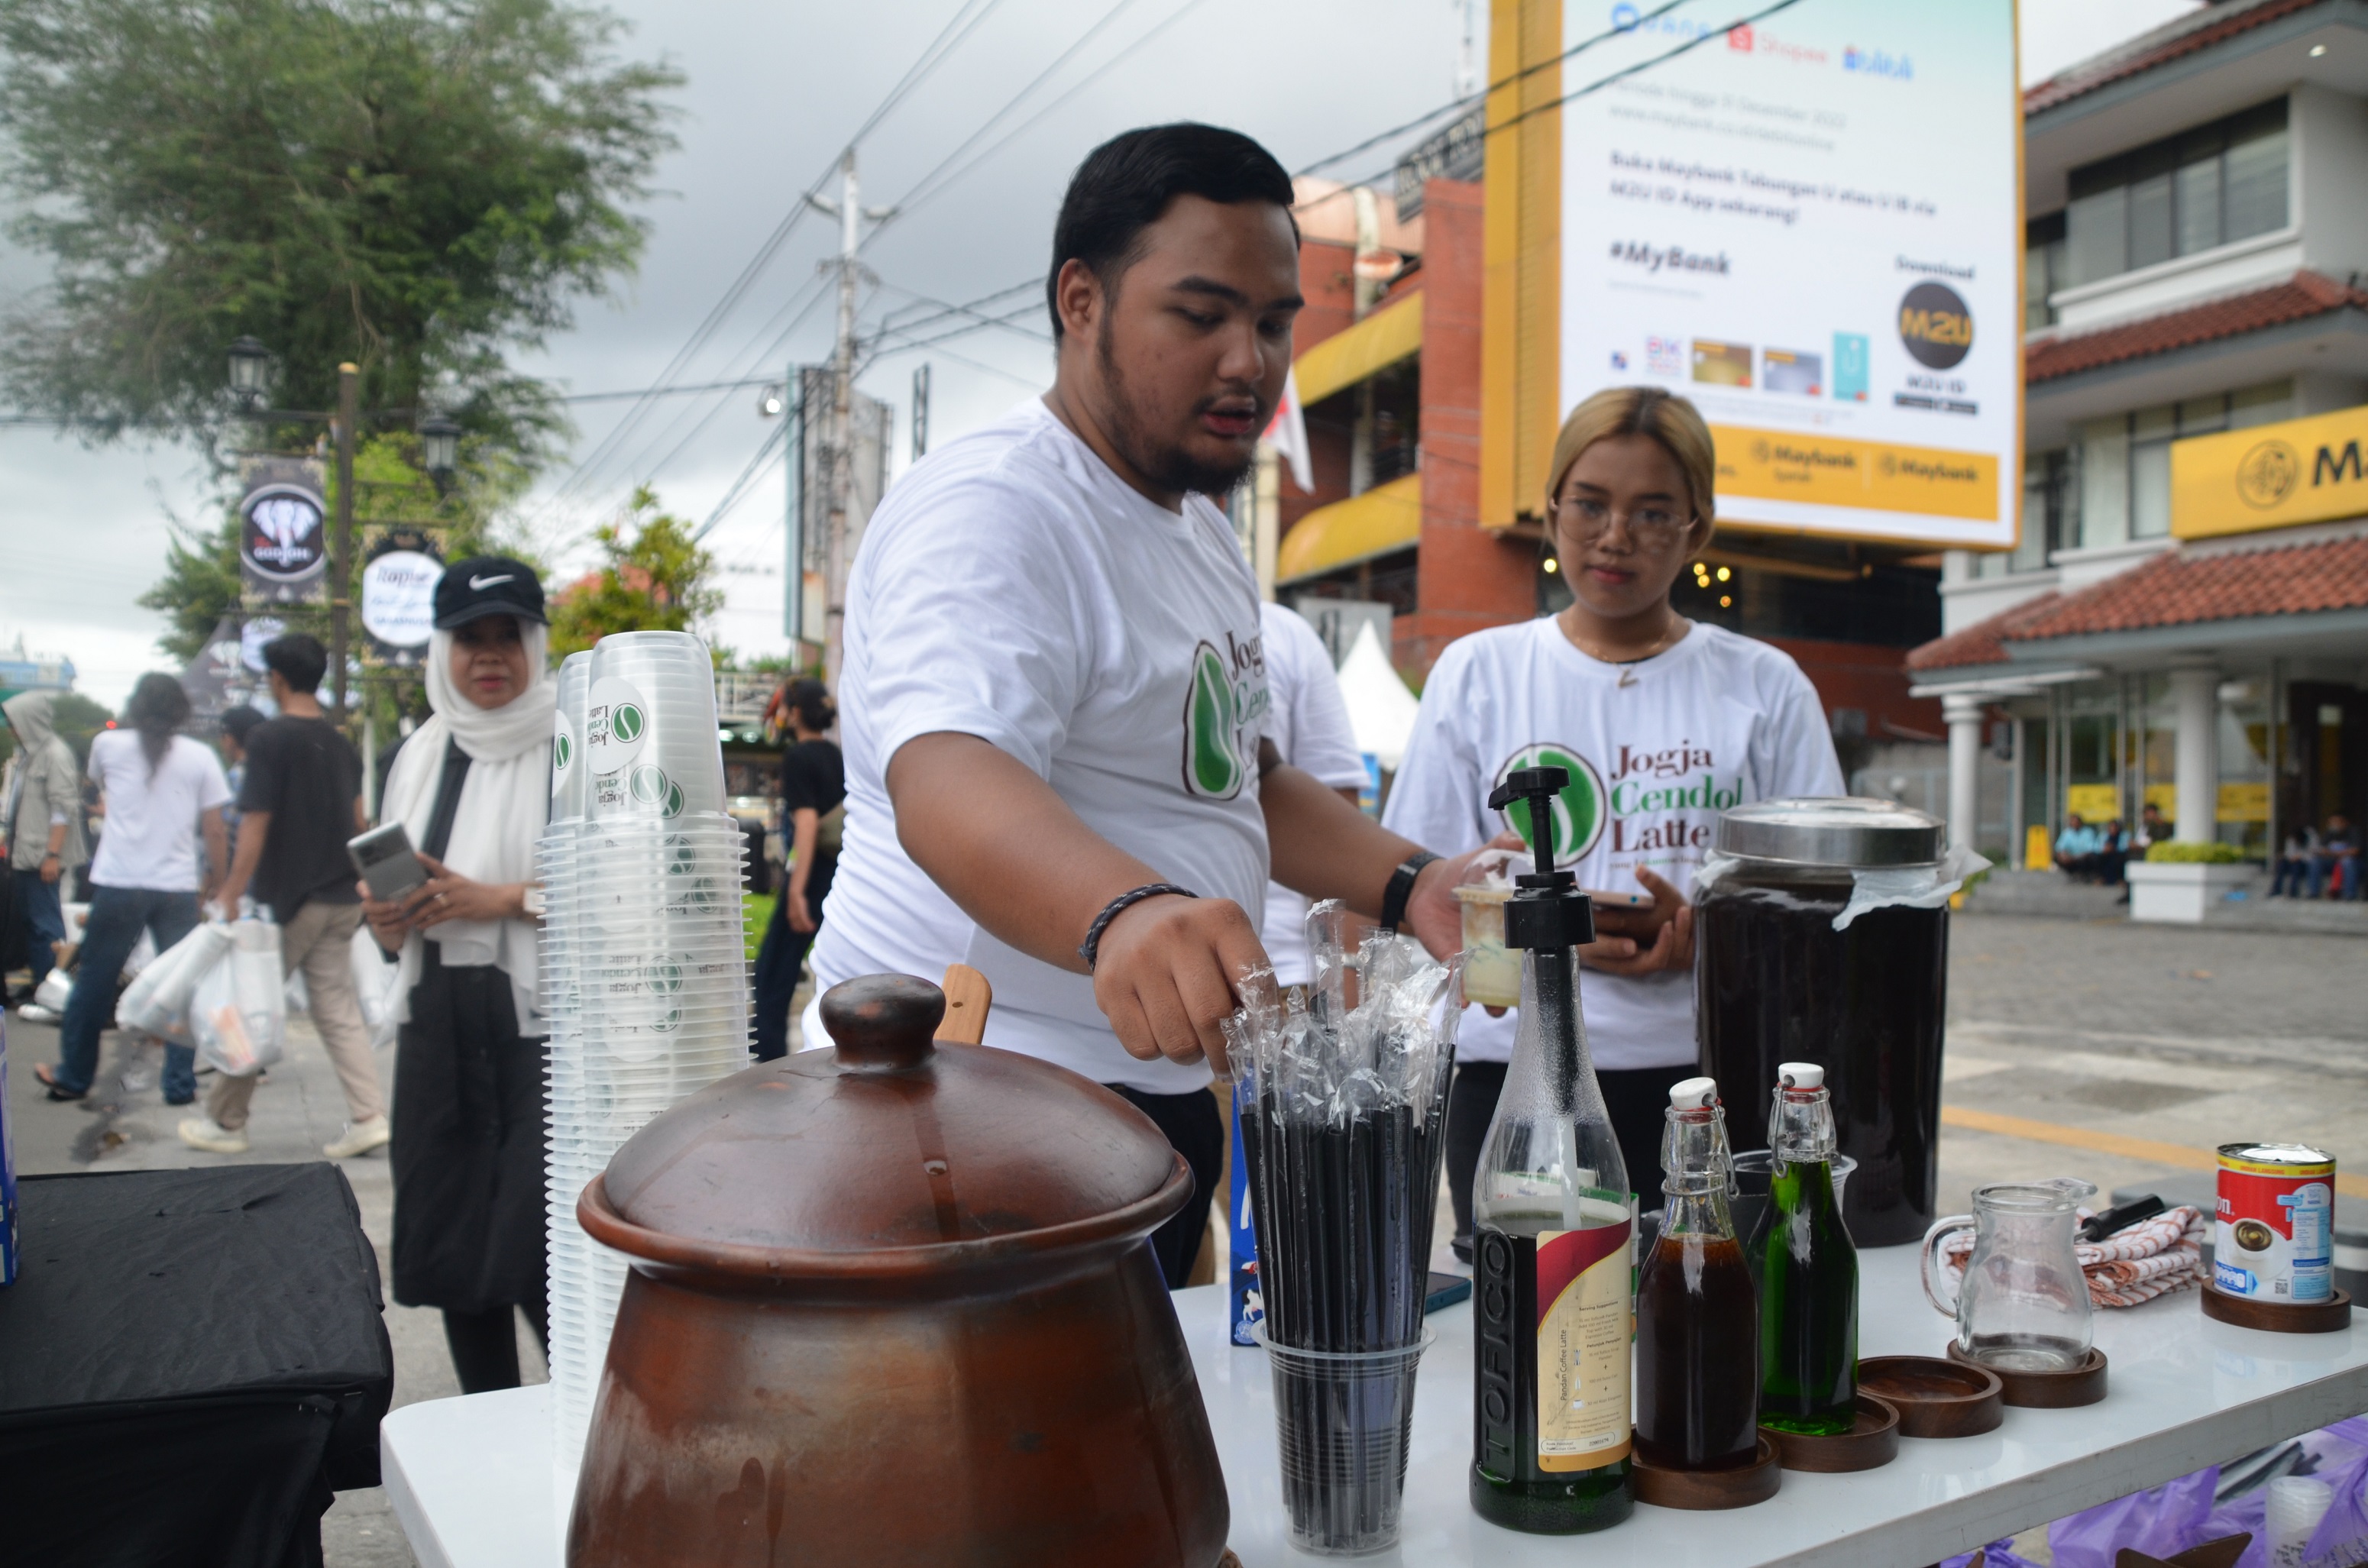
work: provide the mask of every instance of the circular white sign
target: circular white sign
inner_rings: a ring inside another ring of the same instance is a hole
[[[370,559],[362,571],[359,614],[365,630],[381,642],[396,649],[427,647],[433,633],[433,591],[443,572],[443,564],[434,557],[420,551],[391,551]]]

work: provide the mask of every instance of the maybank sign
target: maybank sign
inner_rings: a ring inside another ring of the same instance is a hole
[[[2174,536],[2191,540],[2368,516],[2368,404],[2325,415],[2181,440],[2171,448],[2172,489],[2171,530]]]

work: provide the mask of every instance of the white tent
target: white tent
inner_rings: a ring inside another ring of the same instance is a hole
[[[1419,702],[1392,665],[1372,620],[1361,627],[1338,671],[1338,679],[1359,749],[1373,756],[1383,769],[1393,772],[1397,768],[1415,725]]]

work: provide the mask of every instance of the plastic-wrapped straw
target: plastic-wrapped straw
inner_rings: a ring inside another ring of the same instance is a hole
[[[1395,1540],[1424,1306],[1456,1019],[1461,1012],[1454,965],[1439,963],[1413,939],[1374,932],[1353,955],[1343,947],[1343,906],[1325,902],[1306,920],[1315,979],[1305,992],[1279,993],[1269,971],[1245,977],[1243,1008],[1223,1026],[1236,1076],[1270,1366],[1275,1383],[1285,1494],[1295,1545],[1325,1554],[1375,1551]]]
[[[565,1520],[627,1268],[625,1259],[585,1236],[575,1215],[577,1198],[625,1141],[666,1108],[747,1064],[747,989],[741,908],[744,837],[722,808],[722,777],[708,650],[688,633],[622,633],[567,660],[560,673],[552,821],[538,846],[538,870],[546,892],[541,983],[549,1028],[550,1128],[546,1187],[554,1502]]]

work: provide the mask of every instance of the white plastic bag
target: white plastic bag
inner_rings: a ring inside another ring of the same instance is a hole
[[[73,978],[66,971],[52,967],[36,987],[34,998],[36,1005],[54,1012],[63,1014],[72,991]]]
[[[187,1016],[190,998],[199,980],[231,950],[233,939],[229,925],[210,921],[199,924],[189,935],[142,970],[120,998],[116,1016],[118,1026],[165,1038],[188,1040]]]
[[[286,1012],[279,927],[249,917],[232,925],[232,950],[201,979],[191,1000],[191,1024],[199,1056],[228,1076],[248,1076],[280,1061],[284,1051]]]
[[[356,930],[350,949],[354,983],[372,1049],[382,1049],[393,1043],[397,1033],[396,982],[401,971],[398,965],[386,961],[378,942],[366,924]]]

